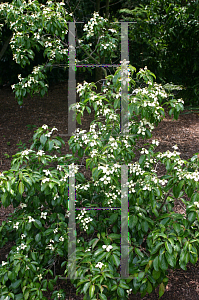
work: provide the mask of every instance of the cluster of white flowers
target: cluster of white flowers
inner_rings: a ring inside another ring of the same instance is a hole
[[[179,180],[183,179],[187,178],[185,179],[191,180],[195,180],[193,181],[198,182],[199,180],[199,171],[197,170],[193,172],[184,172],[180,170],[177,172],[177,175]]]
[[[139,125],[137,134],[138,134],[142,133],[140,134],[145,135],[146,127],[145,127],[147,124],[152,131],[154,129],[154,125],[153,125],[144,118],[139,122]]]
[[[76,185],[76,190],[83,190],[81,189],[85,190],[88,190],[90,187],[90,183],[89,182],[86,184],[80,184]]]
[[[119,197],[120,193],[121,192],[117,190],[112,192],[108,191],[110,192],[105,192],[105,194],[109,200],[108,199],[108,204],[110,208],[112,203],[113,205],[113,200],[115,200]],[[114,189],[114,187],[111,188]],[[117,193],[119,194],[116,194]]]
[[[100,179],[100,181],[104,183],[105,184],[106,184],[110,183],[111,179],[111,176],[109,176],[115,174],[113,173],[118,173],[118,169],[120,168],[120,164],[119,166],[117,163],[112,166],[107,165],[105,166],[99,166],[98,169],[99,170],[101,169],[104,174]],[[119,176],[119,175],[120,174],[116,175]]]
[[[76,173],[77,173],[79,168],[77,164],[76,166],[73,162],[70,166],[69,164],[69,176],[74,177]]]
[[[100,268],[101,269],[102,268],[104,264],[102,262],[98,262],[95,267],[96,268]]]
[[[105,248],[107,252],[111,252],[109,251],[113,248],[112,245],[103,245],[102,247],[104,250]]]
[[[58,228],[56,228],[52,231],[55,233],[59,232],[58,231]]]
[[[175,156],[180,155],[180,152],[175,152],[177,151],[171,152],[168,150],[164,153],[159,153],[157,156],[157,158],[161,158],[168,157],[166,158],[177,157]]]
[[[52,132],[56,130],[57,132],[58,130],[58,129],[54,127],[53,129],[52,127],[52,130],[46,134],[44,135],[47,137],[52,137],[50,136],[54,133]]]
[[[94,27],[95,25],[99,26],[99,23],[104,22],[108,22],[108,20],[103,18],[104,17],[99,16],[99,13],[98,12],[94,12],[93,14],[93,18],[90,19],[90,22],[89,20],[87,25],[86,23],[83,28],[84,29],[82,30],[87,32],[87,38],[92,37],[90,36],[94,36]]]
[[[50,249],[50,250],[54,251],[55,248],[54,247],[52,244],[50,244],[46,246],[46,249]]]
[[[86,224],[90,223],[93,219],[89,217],[87,218],[85,218],[86,210],[84,207],[81,211],[81,214],[80,214],[75,218],[82,221],[81,222],[83,226],[84,231],[86,231],[88,229],[88,225]]]
[[[18,247],[16,249],[18,253],[20,250],[23,250],[28,246],[23,243]]]
[[[143,154],[149,154],[149,151],[147,149],[143,148],[142,149],[140,153]]]
[[[48,175],[51,176],[52,176],[49,170],[43,170],[43,171],[47,177]]]
[[[61,236],[60,235],[59,241],[62,241],[63,243],[64,239],[62,236]]]
[[[135,164],[128,164],[129,167],[130,165],[130,173],[135,173],[136,176],[143,175],[144,173],[144,172],[141,168],[139,163],[137,162],[133,163]]]
[[[32,150],[28,149],[27,149],[21,152],[22,157],[23,156],[26,156],[27,155],[31,152],[34,152]]]
[[[91,84],[92,83],[88,83],[85,81],[82,83],[84,84],[78,83],[77,88],[77,94],[78,92],[81,97],[83,94],[86,90]],[[78,104],[77,102],[76,105]],[[76,107],[77,109],[77,106]]]

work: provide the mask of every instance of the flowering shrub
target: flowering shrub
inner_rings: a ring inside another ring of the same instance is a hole
[[[182,160],[175,144],[173,152],[158,153],[154,151],[159,141],[153,140],[140,148],[136,145],[140,137],[144,140],[152,137],[152,129],[164,118],[164,110],[160,104],[170,105],[176,119],[183,108],[182,101],[171,99],[164,89],[153,81],[154,75],[147,68],[139,71],[134,79],[135,68],[124,62],[114,75],[107,76],[105,85],[101,93],[97,94],[93,91],[94,84],[85,83],[77,87],[81,95],[81,101],[70,108],[78,112],[77,119],[80,124],[85,109],[90,113],[92,106],[95,112],[95,119],[91,123],[89,131],[77,129],[68,142],[73,155],[57,156],[64,141],[60,137],[55,136],[56,128],[50,130],[46,124],[37,129],[33,137],[32,147],[14,155],[10,170],[3,172],[0,176],[0,200],[4,208],[13,203],[14,213],[0,226],[0,246],[3,247],[7,241],[16,241],[6,260],[0,263],[0,277],[1,299],[47,299],[43,293],[48,290],[52,291],[52,299],[65,299],[66,293],[62,290],[53,290],[58,278],[65,279],[71,271],[68,263],[69,229],[70,215],[68,197],[69,178],[75,174],[76,182],[76,213],[77,233],[75,277],[70,280],[77,289],[77,293],[84,293],[84,299],[127,299],[131,293],[145,295],[159,286],[159,295],[162,296],[168,281],[167,272],[169,268],[181,268],[185,270],[188,262],[195,264],[198,258],[199,199],[198,188],[198,156],[194,155],[189,161]],[[128,190],[129,237],[128,241],[129,251],[128,263],[130,275],[126,278],[120,277],[121,216],[122,194],[122,173],[121,166],[125,164],[128,168],[128,179],[126,183]],[[120,108],[121,84],[129,84],[128,114],[129,122],[124,125],[125,136],[120,134]],[[91,170],[91,177],[88,181],[79,170],[80,163],[86,155],[86,168]],[[174,199],[180,199],[185,205],[184,215],[173,212]],[[166,165],[166,175],[158,176],[156,168],[159,163]],[[144,82],[147,87],[139,88],[136,83],[138,79]],[[128,81],[121,78],[121,72],[128,74]],[[140,154],[139,159],[135,160],[135,153],[138,149]],[[61,274],[55,272],[58,266]],[[78,157],[73,156],[77,151]]]
[[[66,37],[68,33],[68,22],[73,22],[73,14],[68,12],[70,7],[66,8],[66,4],[62,2],[47,1],[46,4],[42,4],[35,0],[13,0],[12,3],[0,3],[0,38],[2,35],[2,31],[1,27],[6,26],[10,29],[13,34],[10,42],[10,46],[13,54],[13,60],[23,68],[35,60],[35,54],[40,51],[45,59],[45,63],[34,66],[30,74],[24,78],[19,73],[18,77],[19,81],[11,86],[20,106],[23,102],[23,98],[29,94],[32,96],[39,93],[43,97],[48,90],[47,75],[47,71],[52,69],[54,66],[68,68],[69,49],[68,42]],[[106,55],[110,59],[116,57],[116,52],[120,37],[118,24],[113,24],[99,15],[97,12],[94,12],[92,17],[84,27],[85,34],[78,41],[77,53],[85,59],[86,63],[91,62],[100,63],[100,56]],[[96,40],[92,37],[95,35],[98,39],[95,51],[92,49],[96,44]],[[77,62],[82,62],[82,58],[74,60]]]

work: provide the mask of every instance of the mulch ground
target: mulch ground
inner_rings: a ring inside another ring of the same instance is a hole
[[[63,82],[50,87],[48,94],[43,99],[37,96],[25,98],[21,108],[17,103],[11,88],[6,86],[0,90],[0,172],[9,169],[12,156],[19,151],[19,143],[25,144],[28,148],[31,144],[31,140],[35,129],[29,125],[36,125],[36,129],[46,123],[50,127],[57,127],[59,134],[67,134],[68,120],[67,113],[68,115],[67,94],[68,96],[67,82]],[[191,114],[181,114],[178,120],[174,122],[166,113],[166,117],[162,122],[154,131],[153,135],[160,143],[156,150],[162,152],[168,150],[173,151],[172,146],[177,144],[181,153],[181,158],[186,160],[199,152],[199,114],[189,113]],[[166,293],[160,298],[163,300],[199,300],[199,262],[194,266],[188,263],[186,272],[180,269],[176,270],[169,270],[169,282],[166,288]],[[82,295],[76,295],[75,288],[69,282],[58,280],[56,289],[62,288],[66,291],[67,295],[66,299],[70,300],[75,299],[80,300],[84,299]],[[77,124],[77,127],[88,130],[90,123],[93,119],[93,115],[90,115],[86,112],[82,122],[82,126]],[[9,205],[8,209],[0,208],[0,223],[7,218],[8,215],[13,212],[13,207]],[[13,244],[9,243],[0,250],[0,261],[6,260],[6,256]],[[143,299],[154,300],[159,299],[158,288],[150,295],[146,295]],[[175,211],[179,213],[183,212],[182,204],[179,202],[175,202]],[[129,299],[139,300],[141,295],[130,295]],[[61,153],[70,153],[67,143]],[[62,136],[66,143],[70,137]],[[48,300],[52,294],[48,292]]]

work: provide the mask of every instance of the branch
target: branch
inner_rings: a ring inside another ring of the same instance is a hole
[[[166,202],[167,198],[169,194],[172,190],[172,188],[171,188],[166,195],[164,200],[161,206],[158,211],[158,213],[159,213]]]

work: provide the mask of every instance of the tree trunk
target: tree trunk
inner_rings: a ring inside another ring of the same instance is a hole
[[[0,52],[0,61],[6,51],[10,41],[12,37],[12,35],[10,35],[6,40],[4,43],[2,48]]]

